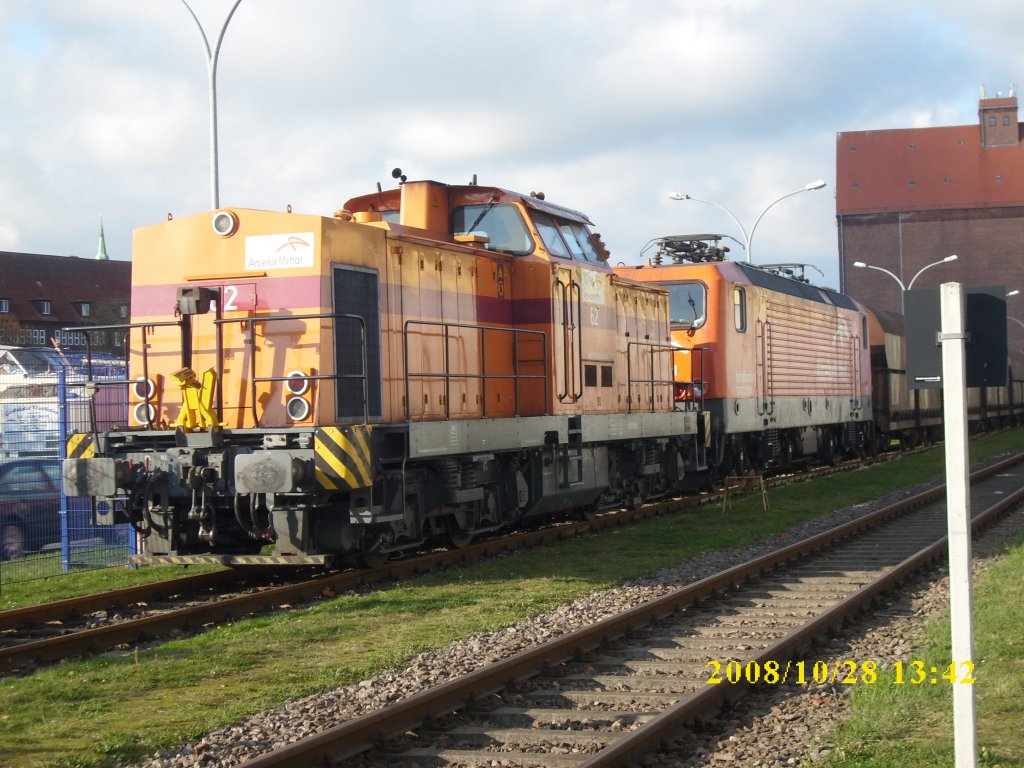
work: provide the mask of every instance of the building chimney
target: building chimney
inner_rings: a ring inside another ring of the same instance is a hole
[[[986,98],[983,86],[979,103],[979,120],[981,135],[981,144],[982,148],[1017,146],[1021,140],[1021,128],[1018,122],[1018,102],[1014,87],[1012,85],[1008,97],[998,92],[995,98]]]

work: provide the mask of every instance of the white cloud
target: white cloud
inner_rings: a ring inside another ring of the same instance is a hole
[[[712,206],[666,200],[673,188],[725,205],[749,227],[767,203],[815,178],[825,178],[829,188],[783,201],[766,215],[755,236],[755,254],[771,261],[809,259],[836,281],[834,198],[835,135],[838,131],[975,122],[979,84],[994,92],[1024,78],[1024,5],[1017,0],[980,0],[967,6],[948,0],[904,3],[858,0],[838,4],[801,0],[738,0],[699,5],[685,0],[482,3],[477,0],[430,0],[370,5],[330,0],[243,0],[226,33],[219,61],[221,198],[227,204],[329,214],[401,166],[411,178],[491,183],[524,191],[543,188],[551,200],[590,214],[618,259],[633,260],[647,239],[669,232],[718,230],[739,235],[731,221]],[[104,216],[109,250],[117,258],[128,258],[131,228],[210,207],[206,63],[198,33],[180,2],[9,0],[0,5],[0,164],[0,249],[93,254],[99,214]],[[232,0],[193,2],[213,43]]]
[[[19,251],[20,238],[17,226],[13,221],[5,220],[0,219],[0,242],[10,243],[6,249],[15,252]]]

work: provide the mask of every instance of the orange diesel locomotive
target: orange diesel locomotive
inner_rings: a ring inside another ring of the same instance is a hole
[[[134,237],[130,337],[131,424],[72,437],[63,471],[67,494],[92,496],[97,522],[131,522],[140,531],[149,562],[321,563],[357,555],[370,562],[438,538],[456,546],[520,518],[638,500],[675,489],[686,473],[703,469],[703,443],[697,440],[700,400],[675,401],[667,291],[612,272],[606,251],[586,215],[497,187],[404,181],[397,187],[352,199],[333,217],[227,208],[136,230]],[[273,542],[273,555],[256,554]]]
[[[868,445],[873,434],[871,395],[871,355],[868,332],[869,311],[848,296],[742,263],[726,261],[717,234],[662,238],[651,264],[640,267],[616,267],[616,275],[666,288],[670,293],[672,337],[677,347],[675,365],[679,403],[689,402],[695,395],[702,396],[711,421],[706,432],[709,466],[742,475],[749,467],[782,464],[810,455],[829,461]],[[704,349],[703,357],[695,357],[694,346]]]

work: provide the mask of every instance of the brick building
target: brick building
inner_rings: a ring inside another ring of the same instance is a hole
[[[912,280],[914,288],[932,287],[954,280],[967,286],[1002,285],[1022,292],[1006,301],[1009,315],[1024,321],[1024,124],[1018,122],[1018,100],[1012,88],[1009,95],[986,98],[982,90],[977,125],[844,132],[837,134],[837,216],[841,290],[877,309],[901,311],[900,284],[881,271],[854,267],[856,261],[889,270],[907,287]],[[1024,327],[1011,320],[1008,329],[1011,349],[1024,346]],[[959,258],[918,274],[923,267],[956,253]]]
[[[128,323],[131,288],[131,262],[107,260],[101,232],[99,252],[96,259],[32,254],[0,251],[0,344],[19,346],[52,346],[53,340],[68,350],[84,348],[84,333],[62,330],[78,326]],[[96,334],[92,340],[94,349],[123,353],[123,339],[113,333],[102,337]]]

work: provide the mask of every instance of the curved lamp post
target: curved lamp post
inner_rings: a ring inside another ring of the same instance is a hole
[[[216,81],[217,65],[221,46],[227,27],[241,0],[235,0],[221,28],[212,50],[206,34],[199,19],[186,0],[181,0],[195,23],[206,51],[208,67],[209,86],[211,151],[211,180],[212,208],[219,208],[219,184],[217,118]]]
[[[679,201],[690,200],[711,205],[723,211],[736,223],[744,237],[747,262],[751,263],[751,245],[757,227],[764,215],[776,204],[787,198],[801,193],[820,189],[826,187],[826,182],[820,179],[807,184],[802,188],[786,194],[776,199],[766,206],[755,221],[749,233],[740,221],[730,210],[715,202],[696,198],[684,193],[674,192],[669,194],[668,198]]]
[[[919,270],[911,279],[908,284],[904,285],[903,281],[895,274],[887,269],[865,263],[861,261],[854,261],[853,266],[857,268],[862,268],[871,269],[883,272],[895,280],[900,287],[901,291],[901,311],[903,308],[903,293],[910,290],[916,280],[923,272],[932,267],[957,260],[959,256],[952,254],[938,261],[926,265]]]

